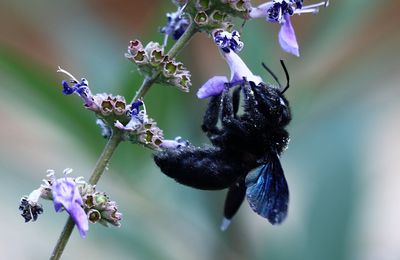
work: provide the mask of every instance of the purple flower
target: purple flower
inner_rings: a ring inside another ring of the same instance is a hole
[[[231,33],[224,31],[219,30],[214,33],[214,40],[217,46],[219,47],[221,54],[226,61],[229,67],[231,72],[231,76],[230,80],[224,76],[215,76],[211,78],[205,83],[202,86],[197,93],[197,98],[205,98],[218,95],[225,89],[236,85],[240,83],[245,79],[245,80],[254,82],[257,85],[263,81],[259,76],[254,75],[243,61],[236,52],[238,52],[243,48],[243,44],[240,40],[240,36],[238,32],[234,31]]]
[[[172,35],[174,40],[178,40],[183,34],[185,32],[189,25],[189,20],[187,17],[183,16],[183,11],[186,6],[186,3],[185,5],[179,8],[176,12],[168,13],[166,14],[167,18],[167,25],[166,25],[160,29],[161,34],[162,33],[166,35],[165,36],[163,46],[166,46],[168,37],[170,35]]]
[[[66,80],[62,80],[63,90],[63,94],[68,95],[70,95],[74,93],[78,94],[84,101],[84,105],[87,107],[91,107],[94,103],[93,95],[92,94],[89,87],[88,86],[88,82],[87,80],[83,78],[79,81],[68,72],[64,70],[59,67],[57,71],[65,74],[68,75],[71,79],[72,86],[70,86]]]
[[[303,5],[303,0],[272,0],[274,1],[267,2],[256,7],[251,9],[250,16],[252,18],[258,18],[262,17],[266,19],[266,21],[273,23],[277,23],[281,24],[281,28],[279,34],[279,42],[283,50],[296,56],[299,56],[299,48],[296,37],[295,33],[290,20],[290,16],[293,16],[294,14],[311,13],[317,13],[320,6],[328,7],[329,1],[320,2],[320,3],[309,5]]]
[[[80,233],[81,237],[85,237],[87,232],[89,228],[87,215],[82,207],[83,201],[78,189],[76,181],[72,178],[66,176],[69,170],[64,170],[65,175],[64,178],[54,179],[53,181],[52,188],[53,202],[56,212],[59,212],[65,209],[74,221]]]

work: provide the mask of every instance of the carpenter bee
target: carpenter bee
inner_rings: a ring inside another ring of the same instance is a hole
[[[172,149],[167,149],[155,153],[154,160],[164,174],[174,179],[180,183],[194,188],[208,190],[218,190],[228,188],[224,209],[224,220],[220,229],[225,230],[246,196],[250,206],[256,213],[265,218],[272,224],[279,224],[286,218],[288,210],[289,192],[288,187],[280,161],[279,156],[286,149],[289,139],[289,135],[285,128],[289,123],[291,119],[289,104],[283,94],[289,88],[289,76],[283,61],[281,61],[286,77],[287,85],[283,88],[274,73],[263,63],[264,68],[270,73],[277,82],[279,86],[263,83],[257,84],[244,78],[239,82],[225,84],[225,89],[220,95],[211,97],[203,119],[202,129],[206,134],[212,145],[197,147],[190,144],[179,145]],[[239,113],[239,106],[243,101],[243,112]],[[231,94],[229,88],[234,88]]]

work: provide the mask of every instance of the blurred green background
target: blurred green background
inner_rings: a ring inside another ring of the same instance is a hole
[[[287,95],[291,103],[294,118],[290,126],[291,143],[281,159],[291,191],[289,216],[281,226],[273,226],[257,215],[244,203],[227,232],[219,231],[225,191],[199,191],[179,185],[165,176],[153,165],[150,151],[124,142],[117,150],[105,175],[98,185],[98,189],[106,191],[119,205],[124,217],[121,228],[105,228],[99,225],[91,225],[88,237],[82,240],[74,231],[62,259],[256,259],[400,259],[400,140],[397,135],[400,131],[399,103],[400,61],[399,1],[332,0],[328,9],[322,8],[318,15],[303,15],[292,19],[301,49],[301,58],[287,55],[280,50],[277,37],[278,27],[259,20],[247,22],[242,37],[245,47],[241,55],[253,72],[272,81],[260,65],[263,60],[283,79],[279,59],[284,58],[293,81]],[[59,64],[79,78],[84,76],[89,80],[92,91],[125,95],[130,100],[143,79],[133,65],[123,57],[130,39],[162,41],[162,35],[156,32],[166,21],[165,12],[176,10],[170,1],[93,1],[60,1],[38,0],[33,2],[23,1],[0,1],[0,175],[2,206],[0,249],[2,259],[48,259],[66,219],[66,214],[56,214],[50,202],[44,201],[45,213],[34,223],[25,224],[18,210],[19,199],[39,185],[48,168],[55,169],[60,177],[64,168],[72,167],[75,175],[88,177],[105,143],[95,123],[93,114],[82,108],[82,103],[77,96],[66,97],[62,95],[60,82],[63,77],[55,72]],[[212,75],[229,75],[228,68],[207,36],[199,33],[179,57],[192,72],[193,87],[191,93],[184,93],[172,88],[154,86],[146,97],[147,110],[170,139],[179,135],[198,145],[207,141],[199,128],[207,101],[194,97],[198,87]]]

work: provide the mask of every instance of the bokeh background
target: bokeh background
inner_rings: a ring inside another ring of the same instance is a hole
[[[245,47],[241,55],[253,72],[271,80],[260,64],[263,60],[283,79],[279,59],[284,58],[293,81],[287,95],[291,103],[294,118],[289,128],[291,139],[290,147],[281,158],[290,188],[291,196],[289,217],[281,226],[273,226],[257,215],[244,203],[227,232],[219,231],[225,191],[199,191],[179,185],[162,174],[152,163],[150,151],[124,142],[116,152],[107,171],[97,186],[118,202],[124,217],[121,228],[105,228],[99,225],[91,225],[88,237],[82,240],[75,230],[63,255],[64,259],[348,259],[364,260],[400,259],[400,140],[398,136],[400,129],[400,36],[399,1],[332,0],[328,9],[321,8],[319,15],[303,15],[292,19],[301,48],[301,58],[287,55],[280,50],[277,38],[278,27],[260,20],[247,22],[242,37]],[[47,259],[66,221],[66,214],[55,214],[49,201],[43,201],[45,212],[35,223],[24,224],[18,209],[19,198],[39,185],[48,168],[55,169],[61,177],[63,168],[72,167],[75,175],[88,177],[105,143],[95,123],[93,114],[83,109],[81,100],[75,96],[62,96],[60,82],[63,76],[56,73],[58,64],[78,77],[87,77],[93,91],[125,95],[130,101],[143,78],[124,56],[129,40],[134,39],[163,41],[158,31],[165,21],[165,12],[176,10],[169,0],[133,1],[61,1],[39,0],[32,2],[2,0],[0,4],[0,181],[1,213],[0,255],[2,259]],[[229,70],[206,34],[198,34],[179,57],[192,72],[193,87],[190,93],[183,93],[173,88],[154,86],[146,97],[147,110],[170,139],[179,135],[199,145],[207,141],[199,128],[207,100],[197,100],[195,93],[200,85],[213,75],[229,75]]]

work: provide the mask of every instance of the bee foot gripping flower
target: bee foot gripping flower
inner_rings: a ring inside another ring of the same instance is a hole
[[[265,18],[268,22],[281,24],[281,28],[278,36],[280,45],[283,50],[296,56],[299,56],[299,48],[296,37],[290,18],[292,16],[295,14],[310,13],[316,13],[319,11],[319,7],[323,6],[327,7],[329,4],[328,0],[320,3],[309,5],[303,5],[303,0],[275,0],[273,1],[269,1],[251,9],[249,16],[252,18]]]
[[[184,140],[182,137],[178,136],[173,140],[163,140],[160,146],[160,148],[167,149],[176,149],[182,147],[186,147],[191,145],[189,141],[188,140]]]
[[[224,90],[224,88],[233,86],[243,81],[243,79],[254,82],[257,85],[263,81],[259,76],[253,74],[237,53],[243,48],[243,44],[240,40],[240,36],[238,32],[234,31],[231,33],[222,30],[218,30],[213,33],[214,41],[219,48],[221,54],[226,61],[230,69],[231,73],[231,80],[224,76],[215,76],[211,78],[205,83],[202,86],[197,93],[197,98],[205,98],[218,95]]]
[[[22,211],[22,215],[26,222],[36,220],[39,214],[43,212],[42,205],[37,202],[40,198],[53,201],[54,207],[56,212],[61,212],[64,210],[69,214],[74,221],[79,231],[81,237],[85,237],[89,228],[88,222],[94,223],[98,222],[106,226],[109,224],[116,226],[120,226],[120,221],[123,215],[118,211],[118,207],[115,201],[112,201],[102,192],[97,191],[94,185],[89,184],[83,180],[83,177],[73,178],[67,176],[73,171],[70,169],[64,169],[64,177],[56,179],[53,170],[48,170],[48,178],[43,180],[45,182],[39,188],[35,190],[28,196],[24,196],[21,200],[19,209]]]

